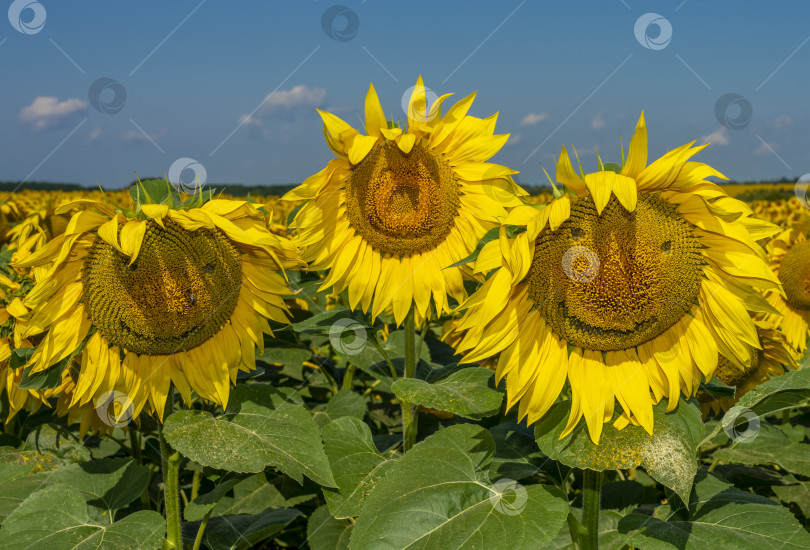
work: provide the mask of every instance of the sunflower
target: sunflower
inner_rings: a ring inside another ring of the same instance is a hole
[[[29,361],[32,374],[51,368],[65,369],[72,358],[79,358],[78,369],[69,370],[75,381],[70,407],[92,404],[109,392],[119,392],[132,399],[135,417],[146,404],[161,419],[171,383],[188,402],[191,388],[203,398],[225,407],[238,371],[255,369],[255,346],[263,351],[263,333],[271,333],[267,319],[284,323],[288,312],[282,296],[291,293],[282,270],[302,266],[298,251],[288,240],[268,232],[266,215],[248,202],[207,198],[199,194],[182,204],[175,202],[176,193],[168,193],[161,204],[137,200],[134,212],[104,202],[84,199],[57,209],[79,208],[64,232],[15,266],[40,270],[24,304],[30,308],[22,336],[40,335],[40,341]],[[146,182],[133,190],[134,196],[157,196],[155,184],[147,190]]]
[[[766,247],[771,268],[776,273],[784,288],[784,295],[772,292],[767,294],[768,301],[782,317],[778,325],[785,334],[790,345],[801,354],[807,349],[807,339],[810,334],[810,242],[807,237],[809,226],[806,216],[802,222],[797,223],[784,230],[768,242]]]
[[[726,385],[735,387],[734,398],[714,397],[702,391],[698,396],[704,419],[711,410],[716,415],[731,408],[741,397],[754,388],[773,377],[783,375],[789,369],[797,369],[797,360],[800,356],[787,341],[785,334],[774,325],[773,320],[779,318],[760,315],[754,315],[760,348],[751,348],[750,362],[742,369],[721,355],[714,376]]]
[[[448,267],[469,255],[484,234],[507,214],[505,209],[522,203],[516,196],[527,194],[510,179],[515,170],[487,162],[505,143],[509,135],[493,135],[497,114],[483,120],[467,115],[476,94],[461,99],[442,116],[441,107],[450,94],[439,97],[428,110],[424,85],[420,76],[410,96],[406,130],[388,122],[372,84],[365,100],[365,135],[335,116],[321,111],[326,142],[337,157],[295,189],[285,195],[282,199],[307,201],[296,214],[290,228],[298,229],[296,240],[312,270],[331,269],[321,288],[334,287],[337,293],[347,289],[351,309],[371,310],[373,318],[391,307],[397,325],[402,323],[413,303],[417,318],[428,318],[432,301],[438,314],[449,310],[447,294],[460,301],[466,298],[460,269]]]
[[[514,208],[500,229],[500,238],[485,245],[475,269],[497,269],[462,307],[468,309],[457,328],[464,336],[457,348],[465,362],[479,361],[498,353],[497,380],[505,377],[509,408],[519,402],[519,417],[532,423],[545,414],[569,381],[571,392],[571,413],[563,435],[570,433],[584,416],[591,439],[598,444],[603,424],[613,417],[616,400],[623,411],[614,425],[619,428],[633,422],[652,434],[653,416],[652,405],[667,396],[669,411],[676,407],[681,393],[691,397],[698,390],[701,377],[710,378],[717,365],[719,351],[736,365],[749,363],[752,348],[760,349],[756,329],[746,308],[773,311],[755,289],[776,289],[779,285],[756,241],[777,231],[773,225],[750,217],[750,209],[704,178],[724,176],[709,166],[687,160],[703,148],[690,143],[671,151],[647,167],[647,131],[642,113],[623,166],[599,164],[602,170],[587,174],[575,172],[564,147],[558,161],[557,179],[568,191],[555,190],[556,199],[541,210],[528,205]]]

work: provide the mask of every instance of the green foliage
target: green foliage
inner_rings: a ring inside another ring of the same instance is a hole
[[[317,424],[303,407],[288,400],[286,396],[272,386],[259,384],[237,386],[231,394],[229,405],[224,414],[217,417],[205,411],[178,411],[165,420],[164,433],[169,445],[194,461],[205,466],[237,472],[260,472],[269,466],[276,467],[300,483],[304,474],[323,486],[335,486],[323,449]]]
[[[79,490],[66,485],[56,484],[31,493],[4,521],[0,534],[0,547],[11,550],[35,547],[50,548],[96,549],[101,547],[131,550],[159,548],[166,524],[161,515],[153,511],[138,511],[116,522],[99,522],[92,519],[88,512],[88,505]]]
[[[699,410],[693,405],[683,401],[672,413],[666,413],[666,401],[654,407],[654,428],[652,436],[639,426],[629,426],[622,430],[616,430],[608,425],[604,428],[598,445],[593,444],[582,422],[568,437],[560,439],[568,418],[570,407],[569,402],[556,404],[536,426],[537,442],[541,450],[550,457],[572,467],[602,471],[643,467],[654,479],[675,491],[683,500],[687,499],[697,468],[696,452],[704,432]]]
[[[810,368],[780,376],[747,393],[727,414],[703,422],[696,404],[684,401],[670,414],[663,402],[655,407],[653,435],[634,425],[618,431],[606,423],[598,446],[592,444],[583,423],[561,440],[571,401],[566,393],[536,425],[528,426],[503,406],[503,387],[495,387],[492,370],[479,365],[458,365],[453,349],[440,340],[447,317],[431,323],[407,350],[405,332],[385,315],[373,322],[366,315],[346,308],[346,297],[319,291],[320,277],[291,271],[291,281],[312,311],[296,309],[294,325],[274,326],[253,373],[240,373],[225,411],[193,396],[190,404],[173,395],[161,430],[168,446],[161,455],[159,425],[146,411],[132,424],[87,437],[80,433],[80,424],[55,416],[50,408],[19,411],[0,435],[0,548],[160,548],[167,534],[164,459],[176,459],[184,546],[189,549],[199,536],[200,549],[295,548],[335,550],[378,548],[431,550],[573,548],[583,529],[583,469],[605,470],[597,535],[601,549],[807,548],[810,505]],[[402,401],[417,410],[416,445],[403,452]],[[700,387],[714,397],[730,397],[734,389],[711,381]],[[12,369],[24,369],[31,351],[19,349],[10,359]],[[49,370],[29,381],[50,388],[58,379]],[[409,353],[416,363],[414,377],[403,377]]]

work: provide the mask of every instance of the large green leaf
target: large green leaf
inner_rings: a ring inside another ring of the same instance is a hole
[[[491,369],[476,367],[470,367],[461,369],[434,383],[412,378],[396,380],[391,387],[394,393],[400,400],[438,410],[451,412],[465,418],[477,419],[498,414],[503,397],[501,393],[487,386],[494,373]]]
[[[391,370],[387,362],[386,357],[390,360],[399,378],[404,374],[405,339],[405,330],[399,330],[390,333],[386,341],[380,343],[382,353],[370,339],[366,345],[352,348],[348,346],[333,346],[335,352],[338,357],[380,381],[376,391],[390,392],[392,383]],[[420,345],[417,338],[414,346],[419,349],[419,360],[416,369],[416,377],[422,379],[427,378],[433,370],[430,366],[431,360],[429,348],[427,344]],[[368,333],[369,338],[373,335],[373,331]]]
[[[187,521],[198,521],[203,519],[208,512],[214,509],[227,493],[233,489],[240,481],[240,477],[231,477],[221,481],[210,491],[197,497],[186,505],[183,510],[184,518]],[[263,474],[257,474],[263,476]]]
[[[233,487],[233,496],[227,496],[219,500],[212,514],[214,516],[236,514],[256,514],[268,507],[289,507],[290,505],[275,485],[271,484],[263,473],[259,473],[242,480]]]
[[[599,523],[598,546],[599,550],[621,550],[627,547],[627,542],[628,536],[618,532],[618,524],[624,515],[614,510],[601,510],[599,516]],[[576,548],[572,542],[570,531],[566,524],[558,534],[547,550],[575,550]],[[581,517],[581,511],[577,510],[572,510],[576,517]]]
[[[299,510],[292,508],[268,508],[260,513],[251,515],[245,514],[230,515],[214,517],[210,519],[205,530],[203,540],[205,545],[213,550],[246,550],[250,548],[261,547],[260,543],[280,531],[301,514]],[[186,524],[185,533],[190,535],[198,530],[199,522]]]
[[[30,464],[6,464],[0,463],[0,525],[4,518],[10,514],[31,494],[54,483],[55,481],[51,472],[32,473]]]
[[[351,332],[355,328],[361,333],[358,336],[362,338],[373,333],[373,328],[367,321],[366,316],[361,312],[344,309],[334,309],[322,312],[300,322],[294,323],[290,326],[298,333],[326,336],[330,336],[336,338],[341,338],[343,332]]]
[[[194,410],[178,411],[167,418],[164,427],[164,434],[168,443],[185,456],[204,466],[241,473],[257,473],[272,465],[300,483],[304,474],[321,485],[334,486],[334,482],[323,447],[318,427],[308,411],[299,405],[291,402],[278,390],[268,384],[242,384],[233,389],[225,415],[215,417],[206,411]]]
[[[95,460],[79,464],[72,464],[54,471],[55,479],[80,491],[92,506],[113,511],[125,506],[139,497],[147,486],[149,482],[149,466],[139,465],[132,459],[120,458],[108,458],[110,459]]]
[[[511,421],[493,427],[489,429],[496,445],[496,452],[490,468],[490,476],[495,479],[503,477],[518,480],[533,476],[550,463],[556,467],[559,463],[550,461],[539,449],[531,430],[522,424]],[[566,466],[561,467],[567,470]]]
[[[124,550],[153,550],[160,547],[165,533],[165,519],[155,511],[140,511],[130,515],[115,523],[99,524],[91,520],[84,497],[77,489],[61,484],[55,484],[35,492],[23,501],[12,514],[6,518],[0,531],[0,547],[8,550],[36,548],[69,548],[77,550],[105,548]]]
[[[777,427],[766,424],[762,424],[754,437],[736,442],[729,447],[718,449],[714,454],[714,458],[727,463],[737,463],[751,465],[776,465],[792,473],[810,477],[810,445],[793,441],[789,436]]]
[[[349,416],[362,419],[367,411],[367,407],[365,399],[357,393],[349,389],[344,388],[340,390],[324,405],[319,407],[315,410],[314,418],[321,428],[332,421],[345,416]]]
[[[560,490],[541,485],[521,486],[507,480],[493,483],[487,475],[496,446],[487,431],[475,425],[465,424],[444,428],[416,445],[390,468],[368,497],[353,529],[349,548],[431,550],[470,549],[535,549],[547,546],[565,523],[569,504]]]
[[[650,436],[642,427],[630,425],[619,431],[609,425],[605,426],[598,446],[592,442],[582,422],[570,435],[560,439],[569,415],[570,400],[555,405],[536,426],[535,433],[539,447],[548,456],[569,466],[600,471],[644,467],[651,476],[680,495],[682,499],[687,500],[697,468],[696,453],[703,434],[703,426],[699,409],[690,403],[682,401],[673,413],[666,413],[666,402],[654,406],[654,432]]]
[[[717,426],[706,438],[707,441],[717,435],[722,428],[729,432],[739,417],[748,415],[750,410],[757,416],[761,417],[767,414],[795,407],[810,400],[810,367],[787,373],[781,376],[775,377],[761,384],[741,397],[735,405],[725,413],[722,424]]]
[[[30,432],[26,440],[24,449],[27,451],[34,451],[42,453],[50,453],[65,462],[78,463],[85,462],[91,459],[91,454],[88,448],[71,434],[66,433],[62,430],[57,430],[53,427],[49,425],[43,425]]]
[[[810,482],[802,482],[796,485],[780,486],[773,486],[772,489],[781,502],[785,503],[795,503],[806,517],[810,518]]]
[[[619,521],[619,531],[630,536],[627,545],[654,550],[703,550],[707,548],[722,550],[762,550],[766,548],[777,548],[781,550],[794,550],[810,548],[810,533],[804,530],[788,510],[769,499],[737,488],[702,469],[697,475],[689,509],[694,510],[687,518],[683,517],[683,510],[677,510],[665,519],[637,514],[631,514]]]
[[[353,525],[349,520],[341,519],[336,519],[331,516],[326,506],[320,506],[310,517],[307,526],[307,541],[311,550],[347,550]]]
[[[378,451],[373,442],[371,431],[365,423],[353,417],[344,417],[327,424],[323,429],[324,446],[338,489],[324,489],[324,495],[332,515],[339,519],[357,516],[360,512],[363,503],[383,474],[394,462],[386,459]]]

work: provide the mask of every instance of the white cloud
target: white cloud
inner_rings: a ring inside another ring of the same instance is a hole
[[[157,132],[146,134],[138,130],[130,130],[119,135],[120,139],[125,142],[151,142],[162,138],[166,136],[169,128],[165,127]]]
[[[57,97],[43,96],[38,96],[32,103],[21,110],[19,116],[20,121],[30,126],[30,128],[36,131],[58,125],[76,113],[86,110],[88,106],[87,103],[77,98],[71,98],[60,102]]]
[[[779,130],[788,128],[792,126],[793,122],[792,118],[786,115],[782,115],[784,116],[780,116],[773,120],[771,124],[773,128]]]
[[[773,154],[778,147],[772,144],[766,144],[763,140],[762,144],[754,151],[755,156],[760,156],[768,154]]]
[[[511,134],[505,145],[506,147],[513,146],[519,144],[522,140],[523,136],[520,132],[515,134]]]
[[[598,130],[604,128],[605,124],[605,121],[603,117],[603,112],[599,112],[594,117],[591,122],[591,129]]]
[[[728,129],[724,127],[721,127],[710,134],[702,136],[701,139],[702,143],[710,143],[717,146],[725,146],[729,145],[730,141],[730,137]]]
[[[298,85],[288,90],[278,90],[271,93],[266,96],[256,114],[267,114],[277,112],[289,111],[296,109],[314,109],[324,106],[326,99],[326,90],[317,87],[309,88],[303,85]]]
[[[531,112],[526,115],[520,123],[520,126],[528,126],[535,125],[548,119],[549,116],[548,113],[535,113]]]
[[[319,108],[323,108],[326,104],[326,90],[316,87],[310,88],[303,85],[298,85],[288,90],[277,90],[267,95],[258,109],[254,113],[241,115],[238,120],[239,124],[246,127],[248,136],[252,139],[263,140],[279,133],[278,129],[271,131],[264,128],[265,122],[273,117],[275,121],[291,121],[297,114]],[[291,137],[287,131],[282,129],[282,131],[287,138]]]
[[[94,143],[98,141],[101,136],[102,132],[101,128],[99,127],[95,127],[91,132],[88,137],[88,142],[90,143]]]

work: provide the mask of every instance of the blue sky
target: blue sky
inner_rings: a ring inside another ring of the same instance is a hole
[[[401,98],[420,73],[437,94],[455,92],[457,99],[478,90],[471,114],[482,117],[500,111],[497,132],[513,135],[494,160],[520,171],[521,184],[541,183],[540,162],[551,166],[562,145],[575,145],[587,169],[595,168],[595,148],[606,162],[619,157],[619,136],[627,142],[642,108],[649,128],[651,158],[693,139],[714,143],[698,157],[735,180],[797,177],[810,172],[810,31],[808,2],[599,0],[559,2],[510,0],[505,2],[339,0],[343,10],[330,1],[143,1],[139,2],[20,0],[3,2],[12,15],[0,21],[0,180],[61,181],[117,188],[141,176],[165,174],[178,158],[191,158],[205,168],[208,182],[295,183],[318,171],[332,157],[323,140],[317,108],[330,110],[357,127],[369,81],[375,84],[385,110],[402,119]],[[90,93],[94,82],[102,94]]]

